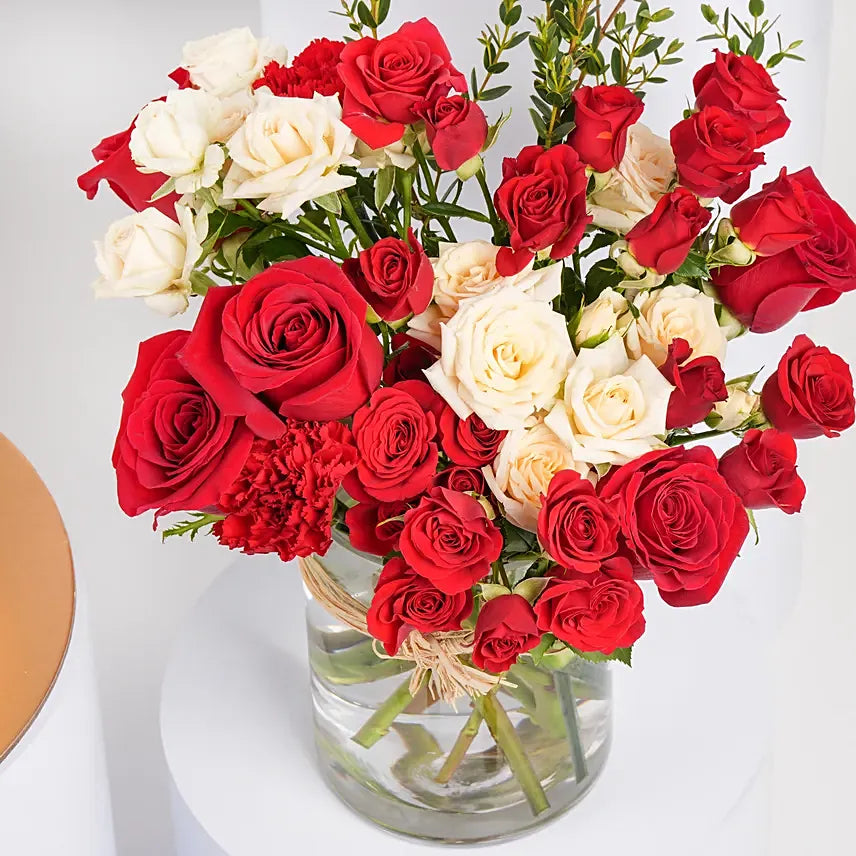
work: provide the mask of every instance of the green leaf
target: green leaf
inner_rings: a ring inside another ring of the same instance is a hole
[[[763,32],[758,32],[751,40],[747,46],[746,53],[754,58],[754,59],[759,60],[764,53],[765,39]]]
[[[716,24],[719,18],[718,14],[709,4],[701,4],[701,12],[706,21],[711,24]]]
[[[377,11],[377,22],[378,26],[384,23],[388,15],[390,8],[391,0],[379,0]]]
[[[419,207],[423,212],[433,216],[446,217],[462,217],[485,223],[491,223],[488,216],[479,212],[455,204],[439,202],[424,202]]]
[[[149,201],[153,203],[170,194],[175,190],[175,177],[171,177],[165,182],[154,192]]]
[[[330,193],[315,198],[313,202],[321,208],[337,216],[341,214],[342,208],[340,198],[337,193]]]
[[[752,509],[746,509],[746,511],[749,521],[751,527],[755,535],[755,545],[758,545],[760,541],[760,536],[758,527],[754,512]]]
[[[394,185],[396,168],[394,165],[387,165],[378,171],[375,178],[374,199],[376,210],[381,211],[392,191]]]
[[[623,72],[624,66],[621,52],[618,47],[615,47],[612,52],[610,65],[613,78],[616,83],[623,82]]]
[[[492,583],[481,583],[479,587],[482,597],[485,602],[504,596],[511,594],[510,590],[504,586]]]
[[[540,665],[541,661],[544,656],[552,647],[556,640],[554,635],[548,633],[543,635],[539,644],[533,649],[528,652],[532,658],[536,666]]]
[[[583,659],[593,663],[599,663],[615,661],[621,662],[628,666],[632,666],[632,646],[628,647],[615,649],[611,654],[607,655],[600,652],[584,652],[572,647],[572,649],[577,655]]]
[[[765,8],[764,0],[750,0],[749,5],[749,13],[755,18],[759,18],[764,14]]]
[[[598,334],[590,337],[584,341],[579,346],[580,349],[586,348],[587,349],[595,348],[604,343],[610,336],[610,330],[605,330]]]
[[[508,85],[501,86],[482,91],[479,95],[479,101],[489,101],[498,99],[510,91],[512,87]]]
[[[545,577],[532,577],[523,580],[513,588],[513,593],[524,597],[530,604],[534,603],[544,590],[550,580]]]
[[[191,512],[190,516],[194,519],[182,521],[164,530],[162,534],[162,542],[171,537],[180,537],[189,534],[191,541],[194,541],[196,536],[200,530],[221,520],[225,519],[225,515],[214,514],[210,514],[199,512]]]
[[[691,250],[685,261],[675,273],[679,277],[690,279],[696,278],[709,279],[709,272],[706,261],[706,257],[700,253]]]
[[[372,16],[370,9],[362,2],[360,2],[357,7],[357,14],[360,21],[367,27],[371,29],[376,29],[377,23]]]

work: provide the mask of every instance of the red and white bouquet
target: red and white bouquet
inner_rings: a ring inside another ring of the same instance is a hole
[[[366,617],[368,630],[392,657],[414,633],[435,636],[471,631],[459,662],[491,676],[503,675],[522,655],[624,660],[645,629],[641,580],[651,579],[663,600],[676,607],[706,604],[717,594],[747,538],[756,508],[798,512],[804,497],[795,440],[836,435],[854,423],[853,381],[845,360],[800,334],[763,384],[753,375],[726,381],[724,356],[742,334],[767,332],[856,288],[856,226],[808,168],[788,169],[751,191],[753,170],[765,163],[764,147],[787,132],[790,121],[770,71],[798,46],[776,46],[758,0],[745,22],[702,8],[721,46],[693,78],[694,102],[663,138],[644,125],[644,92],[683,47],[655,34],[670,12],[636,4],[550,0],[543,15],[525,21],[520,0],[501,0],[498,23],[483,32],[484,72],[458,70],[436,25],[424,18],[380,34],[390,3],[344,2],[349,39],[315,41],[289,61],[284,47],[240,29],[187,44],[167,95],[144,106],[126,131],[104,140],[92,151],[99,163],[78,181],[90,197],[104,180],[133,209],[97,244],[98,296],[137,297],[166,316],[195,310],[191,329],[174,329],[143,342],[127,388],[114,455],[120,505],[127,514],[189,512],[167,535],[210,531],[224,545],[248,554],[277,553],[285,561],[326,553],[335,530],[383,564]],[[511,88],[495,84],[522,43],[536,55],[532,145],[503,159],[500,177],[481,158],[498,140],[505,117],[485,110]],[[737,442],[720,458],[702,441],[730,434]],[[462,205],[462,191],[470,181],[483,191],[479,208]]]

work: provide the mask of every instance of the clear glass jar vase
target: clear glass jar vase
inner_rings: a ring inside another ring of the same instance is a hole
[[[493,841],[522,834],[564,813],[586,794],[603,769],[611,742],[611,681],[607,664],[595,664],[576,658],[558,668],[547,668],[526,657],[508,672],[496,692],[476,700],[462,699],[454,706],[432,699],[424,688],[411,699],[408,686],[413,663],[379,656],[373,640],[338,621],[310,596],[307,608],[308,641],[316,741],[321,773],[332,790],[353,810],[390,831],[436,843],[459,844]],[[355,551],[341,538],[320,561],[331,576],[354,597],[368,604],[380,564],[375,558]]]

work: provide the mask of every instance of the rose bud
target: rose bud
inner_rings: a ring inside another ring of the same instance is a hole
[[[393,354],[383,371],[383,381],[385,385],[391,386],[400,381],[407,380],[424,380],[423,371],[435,363],[439,359],[440,353],[427,344],[404,333],[395,333],[392,338],[391,343]]]
[[[703,356],[691,360],[691,347],[685,339],[677,338],[670,345],[666,361],[660,368],[661,373],[675,388],[671,395],[667,415],[666,426],[668,430],[681,427],[688,427],[704,420],[710,413],[716,402],[725,401],[728,397],[723,368],[715,356]]]
[[[541,634],[537,626],[533,608],[525,598],[516,594],[507,594],[487,601],[482,607],[477,618],[472,658],[475,667],[497,674],[504,672],[513,666],[520,655],[536,647],[540,642]]]
[[[345,522],[348,527],[350,543],[357,550],[380,556],[384,556],[396,550],[398,545],[398,538],[403,527],[403,515],[413,505],[403,500],[388,502],[360,502],[348,509],[345,514]]]
[[[719,461],[719,472],[750,510],[777,507],[789,515],[800,511],[806,492],[806,487],[796,470],[797,452],[796,443],[791,435],[773,428],[765,430],[750,429],[744,435],[740,444],[726,452]]]
[[[804,335],[798,335],[779,363],[777,370],[767,381],[762,390],[762,407],[767,418],[772,425],[798,439],[820,436],[835,437],[854,424],[854,388],[849,366],[843,359],[825,347],[816,346],[810,338]]]
[[[484,475],[481,468],[460,466],[455,465],[447,468],[436,475],[434,481],[434,486],[444,487],[457,492],[478,494],[485,497],[489,496],[489,489]]]
[[[741,385],[727,385],[728,398],[714,405],[713,412],[718,419],[711,419],[708,424],[722,432],[728,432],[745,425],[751,417],[756,415],[760,407],[760,396],[748,390]]]
[[[486,140],[488,129],[487,120],[480,106],[462,95],[455,94],[438,98],[432,102],[425,102],[416,109],[425,122],[427,138],[438,166],[445,171],[454,171],[467,161],[479,154]]]
[[[680,183],[702,198],[720,197],[724,202],[735,202],[749,188],[751,171],[765,162],[764,155],[756,151],[758,145],[756,133],[746,121],[719,107],[707,106],[672,127],[671,144],[674,151]]]
[[[463,420],[449,406],[445,405],[439,418],[438,427],[442,449],[452,462],[459,465],[471,467],[480,467],[491,463],[497,455],[499,447],[508,432],[489,428],[475,412]]]
[[[636,261],[644,267],[661,275],[673,274],[685,261],[694,242],[710,220],[711,213],[701,206],[695,194],[683,187],[679,187],[659,200],[653,212],[633,227],[626,237],[629,249]]]
[[[578,152],[581,160],[597,172],[605,172],[617,166],[624,156],[628,129],[638,121],[644,109],[643,102],[628,89],[622,86],[599,85],[594,87],[582,86],[573,93],[575,108],[575,127],[566,141]]]

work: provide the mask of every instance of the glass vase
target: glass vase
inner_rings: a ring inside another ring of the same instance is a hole
[[[432,698],[424,687],[412,698],[408,689],[413,662],[386,657],[373,640],[338,621],[310,596],[306,611],[316,743],[321,773],[330,788],[354,811],[390,831],[435,843],[460,844],[494,841],[531,831],[567,811],[587,793],[604,767],[611,741],[611,681],[607,664],[593,664],[577,657],[552,669],[525,656],[504,677],[496,691],[478,699],[462,698],[454,706]],[[320,561],[329,574],[350,594],[368,605],[381,562],[355,550],[340,536]]]

